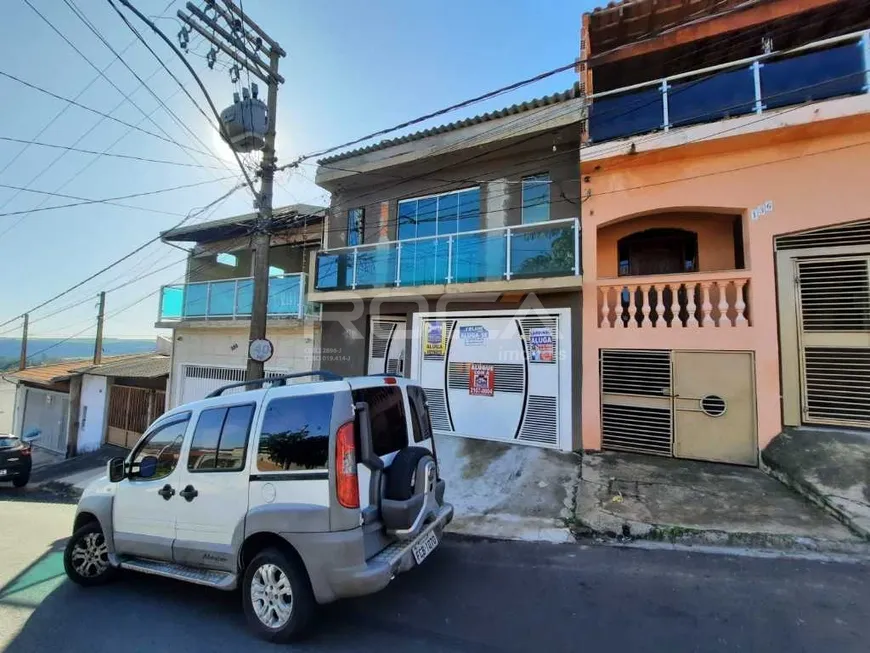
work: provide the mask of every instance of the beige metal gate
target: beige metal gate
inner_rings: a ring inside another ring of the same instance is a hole
[[[801,412],[803,422],[865,427],[870,426],[870,255],[799,259],[794,259],[797,304],[801,386]]]
[[[164,412],[165,400],[165,391],[128,386],[112,385],[110,389],[109,407],[107,419],[107,431],[106,438],[108,443],[124,447],[131,448],[154,420]]]
[[[749,465],[757,465],[757,446],[754,371],[754,362],[751,352],[644,350],[601,350],[602,449],[613,450]]]

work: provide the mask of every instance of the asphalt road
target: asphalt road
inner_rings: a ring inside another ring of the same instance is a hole
[[[861,565],[567,545],[478,542],[447,539],[424,565],[396,579],[388,589],[378,595],[325,606],[310,639],[287,650],[420,652],[451,651],[499,652],[512,651],[700,651],[864,653],[870,649],[870,567]],[[0,487],[0,652],[21,653],[60,651],[68,653],[264,651],[276,648],[253,638],[245,626],[238,593],[225,593],[157,578],[128,574],[111,586],[85,590],[63,580],[59,551],[73,514],[73,506],[18,500]]]

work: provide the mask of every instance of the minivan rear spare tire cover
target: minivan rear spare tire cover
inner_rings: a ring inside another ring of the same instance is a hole
[[[398,452],[387,470],[386,478],[385,498],[396,501],[407,501],[414,493],[414,475],[419,462],[425,457],[432,457],[432,452],[422,447],[407,447]]]

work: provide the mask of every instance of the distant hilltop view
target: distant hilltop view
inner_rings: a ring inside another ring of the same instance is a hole
[[[28,342],[28,367],[66,360],[83,359],[92,358],[94,351],[94,339],[78,338],[67,340],[60,338],[30,338]],[[103,343],[103,356],[146,353],[156,350],[156,339],[138,339],[104,338]],[[20,354],[21,340],[14,338],[0,338],[0,370],[17,368]]]

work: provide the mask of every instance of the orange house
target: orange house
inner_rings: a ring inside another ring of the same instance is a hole
[[[609,449],[753,465],[759,453],[784,427],[810,424],[870,428],[870,31],[870,5],[864,0],[771,0],[753,3],[686,0],[637,0],[618,4],[584,15],[579,75],[587,100],[584,143],[580,151],[582,254],[582,441],[584,450]]]

